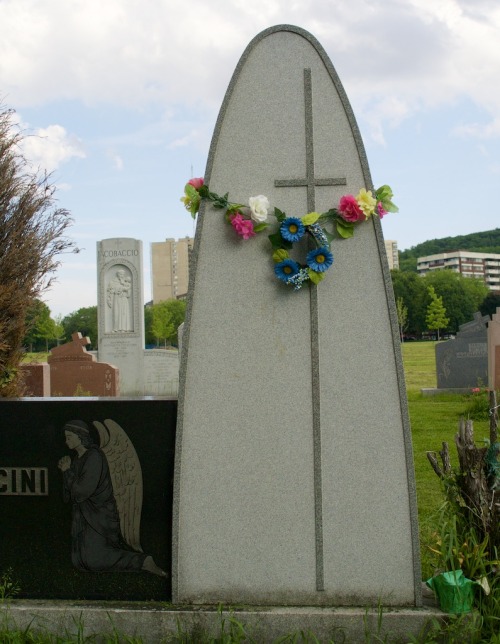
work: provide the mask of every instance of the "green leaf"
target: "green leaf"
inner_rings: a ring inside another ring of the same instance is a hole
[[[336,219],[339,215],[338,216],[338,211],[336,208],[332,208],[325,213],[321,214],[320,217],[321,220],[332,220]]]
[[[335,237],[334,235],[324,228],[323,227],[323,231],[328,241],[329,246],[330,248],[331,243]]]
[[[316,285],[324,279],[325,274],[317,272],[309,268],[307,270],[309,277],[310,280]]]
[[[347,222],[343,220],[336,220],[336,230],[340,237],[347,239],[353,237],[354,233],[354,224],[351,222]]]
[[[279,248],[274,251],[272,257],[275,263],[278,263],[288,258],[289,258],[289,254],[286,250],[282,248]]]
[[[391,201],[385,201],[387,202],[382,202],[383,207],[389,212],[394,213],[399,212],[399,208]]]
[[[275,206],[275,211],[274,213],[277,220],[280,223],[286,219],[286,214],[277,208]]]
[[[268,237],[271,243],[273,249],[277,249],[281,248],[282,244],[281,243],[282,239],[280,234],[279,233],[275,233],[268,236]]]
[[[265,223],[266,222],[262,222],[254,226],[254,232],[258,233],[264,230],[269,227],[269,224]]]
[[[320,217],[320,214],[316,212],[312,212],[305,215],[301,218],[302,223],[306,226],[311,225],[317,222]]]
[[[281,248],[290,249],[294,246],[292,243],[285,240],[283,238],[279,232],[267,236],[272,244],[273,249],[277,249]]]
[[[387,185],[383,185],[375,191],[375,195],[376,199],[382,203],[382,205],[386,211],[394,213],[399,211],[398,207],[392,202],[393,194],[392,189]]]
[[[391,200],[393,196],[393,193],[391,188],[387,185],[383,185],[376,190],[375,193],[377,200],[382,201],[387,200],[385,199]]]

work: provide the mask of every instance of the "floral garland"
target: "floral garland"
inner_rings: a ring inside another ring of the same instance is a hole
[[[326,272],[332,265],[334,260],[330,245],[336,235],[343,240],[353,236],[355,226],[373,216],[381,218],[389,212],[397,212],[398,208],[392,203],[393,192],[387,184],[375,190],[375,194],[362,188],[356,197],[349,195],[341,197],[338,207],[330,209],[325,213],[312,212],[300,217],[288,217],[279,208],[274,208],[274,214],[279,225],[277,232],[269,235],[273,253],[275,277],[297,290],[309,281],[317,285],[324,277]],[[249,198],[249,205],[228,202],[228,192],[222,197],[210,191],[202,178],[193,178],[186,185],[181,200],[194,219],[198,212],[202,200],[211,201],[214,208],[224,209],[226,221],[230,224],[238,235],[247,240],[269,227],[267,220],[270,208],[269,200],[263,195]],[[295,243],[307,236],[313,241],[315,247],[307,253],[305,265],[292,259],[289,252]],[[328,224],[332,232],[326,229]]]

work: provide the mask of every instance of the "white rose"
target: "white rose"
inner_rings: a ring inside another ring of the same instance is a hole
[[[251,210],[251,219],[257,222],[266,222],[268,215],[268,211],[270,207],[270,204],[267,198],[263,195],[258,195],[249,199],[249,206]]]

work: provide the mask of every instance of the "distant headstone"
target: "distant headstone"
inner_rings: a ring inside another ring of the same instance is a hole
[[[169,350],[157,349],[149,349],[145,351],[144,364],[144,395],[159,396],[178,396],[179,367],[179,355],[176,349]]]
[[[177,396],[178,390],[179,368],[178,352],[174,350],[170,351],[145,349],[143,280],[142,259],[142,241],[128,238],[114,238],[97,242],[98,284],[98,327],[99,345],[98,358],[99,362],[110,362],[120,369],[120,388],[121,396]]]
[[[487,335],[488,353],[488,387],[491,389],[500,389],[500,307],[496,309],[496,313],[492,315],[492,319],[488,323]]]
[[[237,239],[219,211],[202,205],[198,221],[182,356],[174,507],[173,596],[176,602],[322,605],[421,604],[421,580],[413,460],[395,305],[380,224],[376,218],[359,226],[353,239],[333,241],[334,265],[321,284],[294,291],[274,278],[271,246],[265,233],[246,241]],[[322,46],[308,33],[297,27],[279,26],[260,33],[246,49],[231,81],[215,129],[204,181],[220,196],[229,191],[231,201],[246,204],[250,196],[266,195],[274,205],[293,217],[338,206],[340,197],[373,187],[363,145],[344,90]]]
[[[113,365],[103,362],[97,362],[96,357],[88,352],[86,346],[91,343],[89,337],[82,337],[81,333],[75,331],[72,335],[72,341],[58,346],[51,349],[48,359],[50,370],[50,384],[52,396],[71,396],[80,395],[103,396],[117,396],[120,392],[119,370]]]
[[[20,367],[22,374],[25,390],[23,395],[30,397],[47,397],[51,395],[50,382],[50,367],[48,363],[31,363],[27,364],[21,364]]]
[[[143,300],[142,241],[130,238],[113,238],[97,242],[98,288],[98,330],[99,362],[108,362],[118,367],[120,372],[120,390],[122,396],[132,396],[143,395],[144,372],[144,319]]]
[[[455,338],[442,343],[438,343],[435,348],[436,362],[437,384],[438,389],[458,389],[485,386],[488,381],[487,323],[490,318],[477,311],[472,321],[461,325]]]
[[[176,400],[127,400],[112,398],[75,398],[71,399],[17,400],[0,399],[0,496],[2,531],[0,554],[0,571],[13,570],[13,577],[20,587],[20,598],[99,600],[168,600],[170,596],[170,579],[171,559],[171,516],[176,409]]]

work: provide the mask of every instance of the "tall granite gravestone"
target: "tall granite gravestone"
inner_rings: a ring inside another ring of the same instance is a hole
[[[131,238],[113,238],[97,242],[98,284],[98,315],[99,361],[111,363],[119,368],[121,396],[143,395],[144,369],[144,325],[142,259],[142,242]]]
[[[500,308],[498,306],[495,313],[492,315],[492,319],[488,323],[487,334],[488,356],[488,387],[491,389],[500,389]]]
[[[476,312],[473,320],[460,326],[455,338],[442,343],[436,344],[435,351],[436,357],[437,389],[465,389],[486,385],[488,379],[487,324],[489,316],[482,316],[480,312]]]
[[[353,239],[333,242],[334,265],[320,285],[294,290],[275,279],[269,241],[265,233],[246,241],[237,239],[219,211],[202,206],[199,216],[182,353],[174,502],[173,598],[176,602],[329,605],[363,605],[379,601],[394,605],[419,605],[421,585],[412,451],[395,307],[380,225],[377,219],[359,226]],[[215,129],[204,180],[216,194],[229,194],[232,202],[247,203],[250,196],[262,194],[290,217],[337,206],[341,196],[371,187],[370,172],[356,122],[337,74],[320,44],[300,27],[278,26],[260,33],[245,50],[231,81]]]

